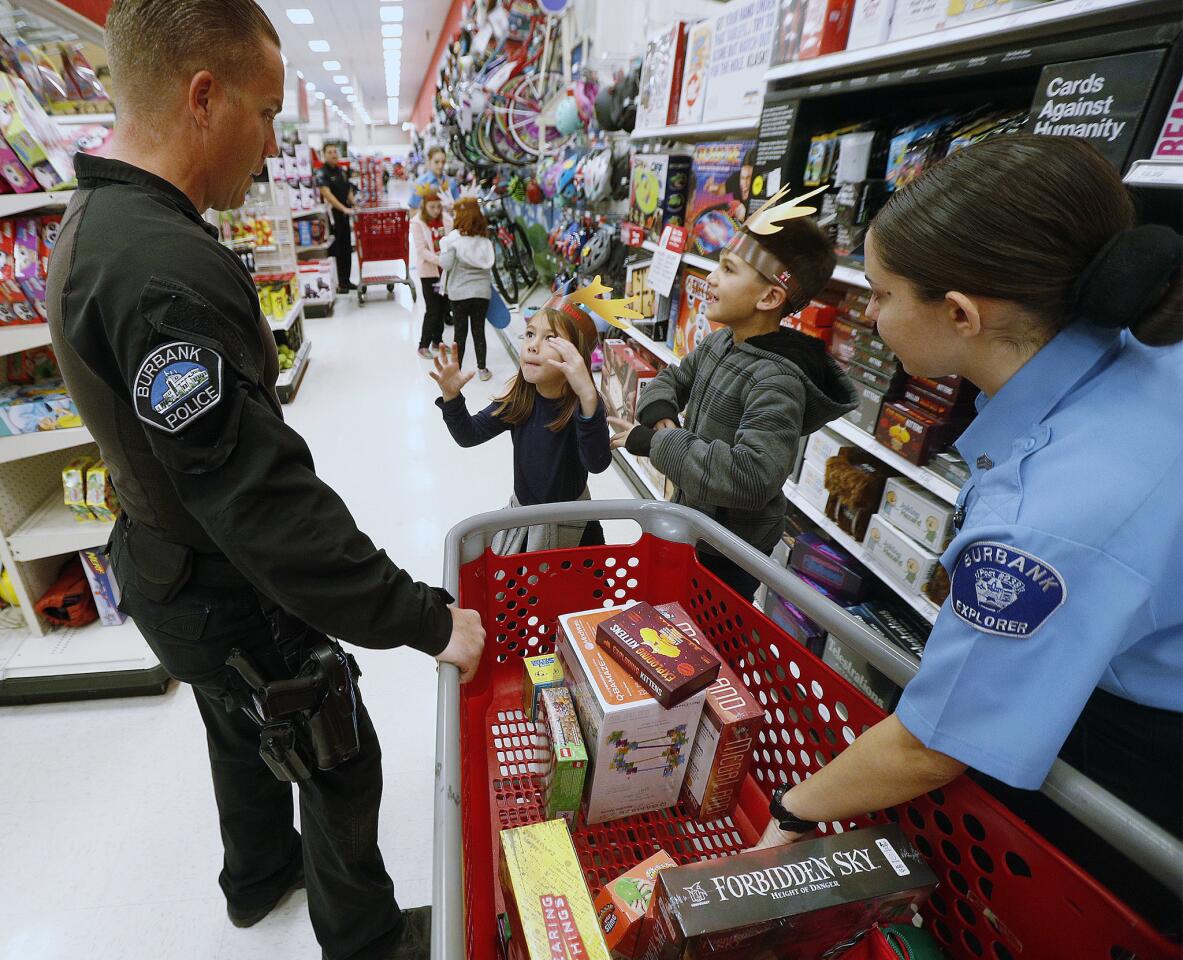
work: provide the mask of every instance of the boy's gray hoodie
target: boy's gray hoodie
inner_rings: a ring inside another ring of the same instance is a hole
[[[446,273],[441,290],[450,300],[489,299],[491,295],[492,267],[494,263],[494,250],[492,242],[488,237],[468,237],[454,230],[441,240],[439,257],[441,266]]]
[[[641,425],[629,434],[627,450],[646,457],[679,488],[676,501],[706,513],[758,549],[769,553],[783,533],[786,504],[783,488],[794,467],[800,439],[857,406],[855,386],[827,353],[823,341],[786,328],[737,344],[730,329],[716,330],[678,365],[670,365],[644,388],[637,412]],[[683,426],[654,432],[653,428],[661,419],[675,419],[685,410]]]

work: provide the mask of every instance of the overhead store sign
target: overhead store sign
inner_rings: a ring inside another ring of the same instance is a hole
[[[1165,56],[1164,49],[1050,65],[1044,68],[1029,115],[1027,131],[1038,135],[1072,137],[1088,140],[1119,169],[1123,167],[1136,135]]]

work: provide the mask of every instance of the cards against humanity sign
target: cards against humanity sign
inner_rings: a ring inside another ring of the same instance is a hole
[[[1038,135],[1082,138],[1090,142],[1119,169],[1124,166],[1165,56],[1165,50],[1156,50],[1050,65],[1044,68],[1029,115],[1026,131]]]
[[[708,122],[756,115],[760,109],[765,89],[764,73],[768,71],[778,14],[778,0],[745,0],[729,4],[717,15],[702,120]]]

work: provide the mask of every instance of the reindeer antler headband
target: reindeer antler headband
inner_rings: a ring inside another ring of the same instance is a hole
[[[769,236],[779,232],[787,221],[817,214],[817,207],[799,205],[805,201],[828,190],[828,186],[823,186],[800,196],[781,202],[790,189],[786,186],[772,196],[760,209],[750,216],[727,244],[724,249],[744,261],[769,281],[779,286],[787,292],[789,306],[794,312],[803,308],[806,304],[803,290],[787,266],[774,254],[756,240],[754,235]]]
[[[557,309],[572,319],[592,341],[595,337],[595,328],[589,313],[594,313],[609,324],[625,331],[630,327],[624,320],[643,319],[643,314],[630,307],[637,297],[611,299],[612,289],[600,281],[602,276],[598,275],[582,288],[564,296],[556,294],[545,303],[542,309]],[[604,299],[601,295],[607,293],[609,297]]]

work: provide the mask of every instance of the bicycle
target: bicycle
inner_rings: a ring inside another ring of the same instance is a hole
[[[489,223],[489,236],[493,243],[495,256],[493,271],[494,282],[499,292],[507,302],[518,302],[520,289],[527,290],[537,284],[538,276],[532,248],[523,228],[509,217],[499,196],[493,195],[483,199],[482,204],[484,214]]]

